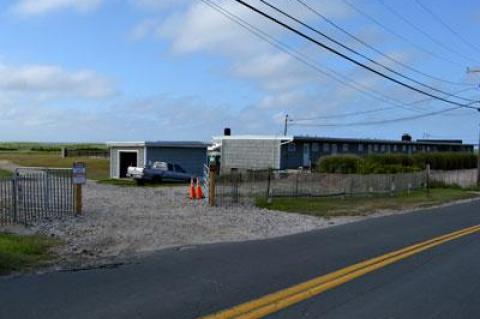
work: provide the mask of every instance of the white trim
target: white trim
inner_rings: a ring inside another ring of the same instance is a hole
[[[137,155],[137,166],[138,164],[138,154],[139,150],[123,149],[118,149],[117,152],[117,163],[116,174],[116,178],[120,178],[120,153],[136,153]]]

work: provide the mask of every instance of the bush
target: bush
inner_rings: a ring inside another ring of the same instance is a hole
[[[345,155],[341,156],[327,156],[322,158],[319,162],[317,166],[320,172],[329,173],[333,173],[350,174],[358,172],[360,164],[362,160],[359,156],[351,155]]]
[[[477,155],[470,153],[451,153],[417,153],[412,155],[402,154],[378,154],[361,157],[353,155],[334,155],[323,157],[319,160],[316,170],[323,173],[335,173],[350,174],[354,173],[363,174],[385,174],[404,173],[420,171],[425,169],[427,164],[430,164],[430,168],[436,170],[472,169],[477,167]]]
[[[32,148],[31,146],[31,151],[46,152],[60,152],[61,150],[61,148],[60,147],[46,146],[33,146]]]

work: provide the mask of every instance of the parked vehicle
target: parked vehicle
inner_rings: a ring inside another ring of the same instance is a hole
[[[136,167],[132,166],[128,167],[126,176],[132,178],[140,184],[142,184],[147,181],[158,183],[164,181],[171,181],[186,182],[191,180],[192,175],[186,172],[182,167],[177,164],[168,163],[164,162],[154,162],[153,165],[148,165],[145,167]]]

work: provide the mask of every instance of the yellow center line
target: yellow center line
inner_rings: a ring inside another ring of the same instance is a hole
[[[217,313],[200,318],[201,319],[251,319],[263,317],[281,310],[287,307],[315,296],[321,293],[350,281],[354,279],[421,252],[435,247],[452,240],[478,232],[480,232],[480,225],[476,225],[403,248],[341,269],[325,275],[320,276],[297,285],[281,290]]]

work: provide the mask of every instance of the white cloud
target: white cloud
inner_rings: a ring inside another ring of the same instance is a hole
[[[75,10],[79,12],[85,12],[97,8],[101,4],[103,0],[20,0],[11,8],[13,12],[20,15],[25,16],[41,15],[49,12],[61,10],[66,9],[71,9]]]
[[[44,98],[69,97],[96,98],[102,98],[112,95],[114,91],[111,81],[91,70],[82,70],[73,72],[69,72],[57,66],[45,65],[9,66],[0,64],[0,92],[7,93],[20,93],[23,95],[35,95]]]

